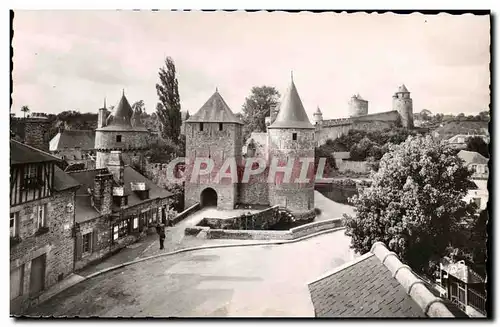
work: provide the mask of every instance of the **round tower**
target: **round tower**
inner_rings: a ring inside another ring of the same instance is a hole
[[[368,114],[368,101],[363,99],[359,94],[357,94],[352,96],[349,102],[349,116],[352,117],[363,116]]]
[[[398,112],[401,118],[401,123],[404,128],[409,128],[409,129],[413,128],[413,105],[412,100],[410,96],[410,93],[404,84],[400,86],[399,85],[398,89],[393,96],[393,110]]]
[[[313,119],[315,124],[321,124],[323,120],[323,116],[321,111],[318,105],[316,112],[313,115]]]
[[[310,123],[296,88],[292,78],[290,87],[280,103],[279,112],[273,124],[268,127],[269,147],[269,202],[271,206],[278,205],[291,211],[297,219],[310,219],[314,217],[314,176],[315,138],[315,127]],[[291,175],[283,172],[287,167],[291,168]],[[279,172],[273,174],[273,170]]]
[[[121,99],[118,104],[110,114],[106,116],[106,108],[100,109],[99,112],[98,126],[95,137],[96,161],[96,168],[105,168],[112,151],[121,151],[124,164],[144,170],[145,160],[145,153],[149,147],[148,141],[149,131],[141,124],[136,121],[132,124],[133,111],[123,92]]]

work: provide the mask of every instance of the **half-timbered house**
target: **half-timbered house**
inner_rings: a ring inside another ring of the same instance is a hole
[[[74,260],[74,239],[73,234],[75,193],[80,184],[62,171],[56,164],[59,159],[47,153],[17,141],[11,139],[10,145],[10,295],[11,313],[21,313],[30,306],[37,303],[40,295],[46,290],[72,273]]]

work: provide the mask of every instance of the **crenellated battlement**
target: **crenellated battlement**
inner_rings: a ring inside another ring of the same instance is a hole
[[[329,127],[336,126],[347,125],[352,124],[353,120],[350,118],[340,118],[338,119],[333,119],[323,120],[322,123],[322,127]]]

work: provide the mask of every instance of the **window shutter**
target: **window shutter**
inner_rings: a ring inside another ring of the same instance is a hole
[[[76,260],[80,260],[82,257],[82,250],[83,244],[82,239],[82,235],[79,231],[77,234],[76,232],[76,247],[75,252]]]
[[[95,228],[92,232],[92,252],[94,252],[98,250],[98,230],[96,229]]]

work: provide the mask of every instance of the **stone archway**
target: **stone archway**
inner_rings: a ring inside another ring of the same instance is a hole
[[[200,197],[200,205],[202,208],[205,207],[217,206],[217,202],[218,198],[217,192],[212,188],[206,188],[201,192]]]

